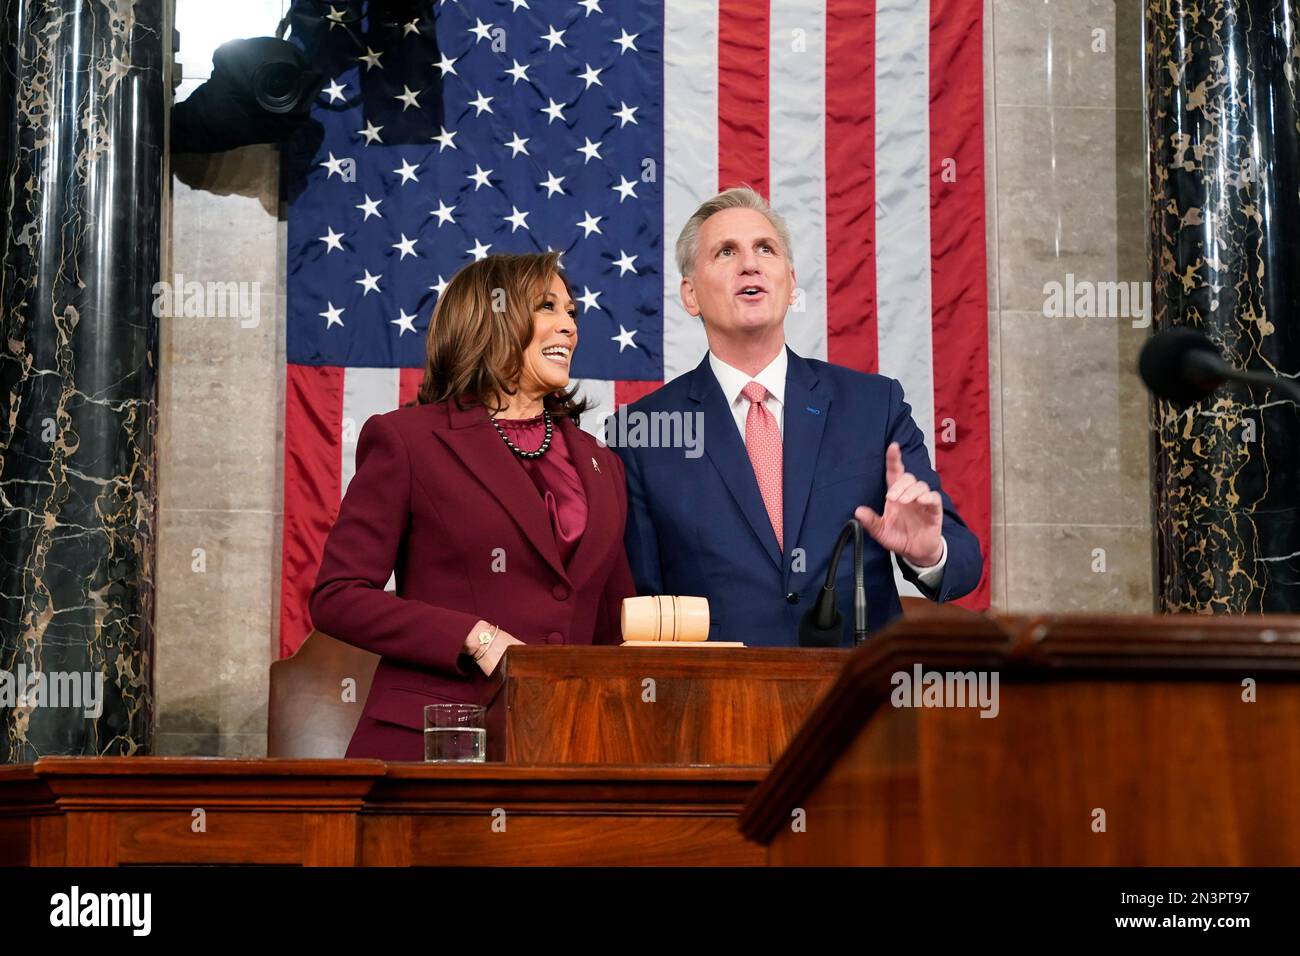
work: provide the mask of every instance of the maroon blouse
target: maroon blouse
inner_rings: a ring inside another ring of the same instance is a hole
[[[586,528],[588,511],[584,489],[559,425],[554,422],[551,446],[541,458],[527,459],[511,454],[524,467],[546,504],[554,537],[562,560],[567,566]],[[529,419],[496,419],[514,444],[524,451],[533,451],[540,447],[545,434],[544,418],[540,415]]]

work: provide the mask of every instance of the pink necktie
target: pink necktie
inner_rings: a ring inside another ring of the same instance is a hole
[[[740,392],[750,403],[746,421],[745,440],[748,453],[766,509],[778,542],[779,549],[783,551],[782,464],[783,460],[781,434],[775,418],[763,403],[768,396],[767,388],[752,380]]]

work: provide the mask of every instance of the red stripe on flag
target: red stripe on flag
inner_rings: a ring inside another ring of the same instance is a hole
[[[878,371],[875,256],[874,129],[875,0],[828,0],[826,12],[826,141],[827,355],[830,362],[866,372]]]
[[[398,407],[403,407],[410,403],[414,403],[417,399],[420,386],[425,372],[424,368],[401,368],[399,374]]]
[[[320,367],[289,364],[286,368],[285,455],[279,648],[281,658],[294,654],[312,629],[307,604],[321,561],[324,543],[338,513],[341,496],[341,422],[343,410],[344,369],[336,367]]]
[[[615,380],[614,399],[615,408],[634,402],[658,389],[664,383],[657,381],[631,381]]]
[[[718,55],[718,120],[719,188],[724,189],[746,182],[766,198],[769,194],[769,45],[770,10],[767,0],[720,0]]]
[[[957,508],[980,541],[986,566],[978,588],[959,603],[969,608],[985,610],[990,604],[991,491],[988,348],[988,310],[986,280],[983,120],[982,5],[959,0],[932,0],[930,29],[931,231],[936,466]]]

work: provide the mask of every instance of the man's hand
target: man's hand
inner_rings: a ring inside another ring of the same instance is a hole
[[[914,567],[927,569],[938,563],[943,555],[942,532],[943,508],[940,494],[905,471],[899,446],[896,442],[890,444],[886,453],[886,494],[883,517],[867,506],[857,507],[854,515],[867,533],[884,548],[899,555]]]

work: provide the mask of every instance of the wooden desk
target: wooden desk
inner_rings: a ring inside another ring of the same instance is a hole
[[[482,765],[387,764],[369,760],[315,759],[228,760],[197,758],[43,758],[32,765],[0,768],[0,864],[111,865],[142,863],[246,863],[308,865],[759,865],[765,851],[741,837],[736,820],[750,793],[840,670],[851,652],[772,649],[567,647],[517,647],[507,653],[489,707],[489,743],[496,762]],[[300,733],[312,730],[312,720],[296,720]],[[337,698],[337,680],[325,681]]]
[[[649,764],[757,766],[771,764],[787,746],[818,699],[835,680],[853,652],[836,649],[665,647],[513,647],[506,653],[487,701],[489,759],[515,764]]]
[[[742,838],[735,821],[766,768],[637,766],[615,767],[390,764],[367,760],[240,760],[209,758],[48,758],[28,765],[0,767],[0,865],[111,866],[130,864],[271,864],[318,866],[391,865],[762,865],[764,850]]]

